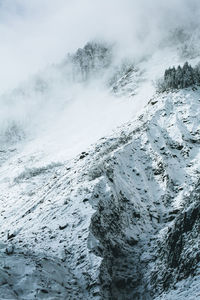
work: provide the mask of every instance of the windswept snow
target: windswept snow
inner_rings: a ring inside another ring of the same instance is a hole
[[[194,205],[196,196],[192,196],[198,184],[199,165],[199,148],[200,136],[198,119],[200,96],[199,90],[195,91],[190,89],[179,92],[159,95],[152,98],[141,114],[134,120],[118,128],[112,135],[103,138],[73,159],[56,163],[45,161],[43,152],[26,152],[26,148],[10,148],[1,152],[1,243],[1,276],[0,294],[6,299],[73,299],[153,299],[168,286],[172,289],[175,283],[178,290],[164,293],[158,299],[171,299],[172,295],[180,300],[184,294],[183,285],[166,280],[167,262],[159,254],[165,246],[165,240],[168,236],[169,228],[173,228],[180,213],[186,211],[193,199]],[[193,238],[193,251],[198,251],[198,235]],[[195,283],[187,279],[185,283],[190,291]],[[193,297],[198,297],[198,288],[194,288]],[[153,280],[155,272],[161,281]],[[198,265],[193,265],[195,271],[198,276]],[[176,266],[172,266],[171,272],[177,272]],[[186,252],[180,253],[180,257]],[[185,244],[186,249],[190,246]]]
[[[77,11],[77,1],[53,1],[17,0],[0,4],[1,59],[0,112],[0,300],[30,300],[37,299],[58,300],[193,300],[200,299],[200,235],[200,93],[199,80],[187,80],[196,83],[191,88],[159,92],[157,87],[166,69],[184,65],[186,61],[193,66],[199,64],[199,5],[197,0],[155,1],[104,1],[84,1]],[[185,72],[182,77],[185,81]]]

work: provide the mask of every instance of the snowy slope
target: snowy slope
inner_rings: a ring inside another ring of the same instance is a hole
[[[24,152],[30,156],[40,152],[44,153],[44,159],[56,161],[61,161],[72,158],[102,137],[111,133],[113,129],[128,121],[141,110],[155,92],[155,87],[153,83],[156,79],[163,75],[164,71],[171,63],[179,64],[181,60],[173,49],[159,50],[153,55],[140,60],[116,58],[115,51],[106,46],[95,44],[91,51],[87,44],[84,48],[79,50],[59,64],[50,66],[32,78],[21,84],[18,88],[0,96],[0,142],[3,149],[8,147],[10,142],[15,145],[17,141],[24,141]]]
[[[155,82],[169,66],[181,64],[188,58],[193,65],[198,62],[198,36],[195,31],[193,43],[194,47],[190,47],[192,37],[188,36],[187,40],[181,41],[175,36],[172,45],[163,45],[151,55],[137,60],[120,60],[113,57],[112,46],[89,43],[58,65],[49,67],[14,90],[0,97],[0,203],[0,235],[0,299],[75,299],[108,299],[126,300],[131,299],[179,300],[187,298],[191,300],[200,298],[199,277],[199,226],[200,210],[199,206],[200,128],[199,115],[200,111],[200,91],[191,89],[162,94],[155,94]]]
[[[200,129],[199,124],[200,92],[189,89],[179,92],[156,95],[149,102],[142,112],[132,121],[118,128],[112,135],[103,138],[73,159],[66,161],[60,160],[52,162],[44,157],[44,152],[32,151],[20,144],[1,150],[1,220],[1,268],[0,289],[1,299],[157,299],[198,299],[200,292],[199,277],[199,195],[198,188],[200,167],[199,158]]]

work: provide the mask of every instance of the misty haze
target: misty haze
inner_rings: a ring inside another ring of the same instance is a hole
[[[85,0],[0,0],[0,190],[0,299],[97,300],[200,300],[200,120],[200,4],[197,0],[169,0],[165,2],[158,0],[111,0],[107,1]]]

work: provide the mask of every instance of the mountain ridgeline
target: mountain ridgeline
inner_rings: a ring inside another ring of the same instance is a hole
[[[200,300],[200,146],[199,116],[200,112],[200,64],[195,66],[197,60],[196,53],[198,47],[191,48],[189,36],[178,30],[171,42],[171,50],[164,56],[162,47],[151,57],[147,55],[141,60],[133,57],[117,57],[117,51],[112,44],[91,42],[66,57],[58,64],[50,66],[14,90],[0,97],[0,170],[1,174],[0,243],[0,299],[77,300]],[[163,79],[158,82],[158,94],[152,83],[167,66]],[[173,45],[178,45],[182,52],[175,57]],[[178,62],[181,66],[169,68],[169,61]]]

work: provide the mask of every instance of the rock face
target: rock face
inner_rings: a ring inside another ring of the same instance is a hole
[[[103,258],[100,275],[102,295],[106,299],[151,299],[163,291],[172,287],[180,280],[198,274],[199,253],[198,249],[199,243],[198,233],[199,227],[199,165],[198,160],[199,150],[199,133],[198,120],[192,112],[193,108],[198,106],[199,99],[192,93],[190,101],[184,94],[179,93],[165,96],[156,103],[155,99],[148,104],[156,107],[148,109],[133,128],[128,135],[121,134],[122,146],[111,152],[104,163],[104,188],[107,192],[105,196],[101,194],[102,182],[96,193],[101,195],[96,213],[93,217],[91,226],[93,233],[101,243],[100,254]],[[191,123],[195,126],[190,130]],[[187,112],[189,119],[185,116]]]
[[[71,55],[70,54],[66,63],[72,63],[73,69],[73,76],[75,80],[84,80],[88,79],[91,75],[94,76],[94,74],[99,72],[101,70],[106,69],[110,66],[112,59],[112,49],[106,45],[98,43],[92,42],[86,44],[83,49],[78,49],[75,54]]]
[[[198,299],[200,292],[199,282],[200,244],[199,234],[200,224],[200,207],[199,202],[200,130],[199,126],[200,98],[200,91],[184,90],[176,93],[161,94],[154,97],[138,118],[118,129],[112,136],[102,139],[72,161],[61,164],[53,164],[38,166],[39,156],[30,157],[21,153],[19,147],[13,151],[1,152],[1,190],[1,217],[0,278],[0,299],[110,299],[114,300],[145,299]]]

